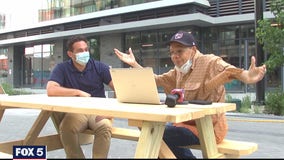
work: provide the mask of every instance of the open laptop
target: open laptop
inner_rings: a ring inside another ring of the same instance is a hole
[[[119,102],[132,103],[154,104],[161,104],[160,99],[155,81],[153,70],[153,69],[148,67],[146,68],[112,68],[111,67],[110,72],[114,86],[117,99]]]

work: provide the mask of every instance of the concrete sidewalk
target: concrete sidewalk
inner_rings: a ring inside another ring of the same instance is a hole
[[[284,158],[284,154],[283,150],[284,140],[283,141],[284,133],[284,117],[282,116],[265,115],[247,114],[231,113],[227,113],[229,127],[229,131],[227,137],[229,139],[248,141],[254,142],[258,143],[258,150],[254,153],[250,155],[242,157],[240,158]],[[22,109],[10,109],[6,110],[1,123],[0,124],[0,141],[3,142],[3,141],[16,140],[24,138],[37,116],[39,112],[38,110]],[[135,150],[137,142],[133,141],[124,140],[118,139],[112,139],[111,146],[108,158],[130,158],[134,157]],[[65,153],[63,149],[47,152],[47,158],[65,158]],[[49,120],[46,126],[42,129],[41,135],[46,135],[51,134],[56,132],[51,120]],[[92,148],[92,143],[87,145],[81,145],[87,158],[91,158]],[[115,119],[114,124],[116,126],[133,128],[128,126],[127,125],[127,121],[124,119]],[[193,150],[193,152],[198,158],[202,158],[201,152],[198,150]],[[279,120],[277,121],[273,121],[271,120]],[[1,147],[0,150],[1,153]]]

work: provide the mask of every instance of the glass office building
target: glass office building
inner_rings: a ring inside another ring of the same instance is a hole
[[[213,53],[222,57],[227,61],[237,67],[248,69],[250,62],[250,56],[258,54],[254,52],[256,47],[255,38],[255,15],[254,0],[140,0],[36,0],[37,6],[33,15],[25,20],[23,25],[15,25],[16,21],[13,16],[4,13],[0,13],[0,66],[1,82],[10,83],[16,88],[45,88],[48,77],[54,66],[58,63],[68,59],[65,44],[69,36],[80,34],[85,35],[89,41],[91,56],[114,67],[129,67],[119,61],[113,52],[113,47],[126,51],[131,47],[139,63],[145,66],[152,67],[155,73],[160,74],[167,71],[173,67],[169,54],[167,43],[173,34],[179,30],[184,30],[192,33],[196,38],[198,47],[201,52],[205,54]],[[268,74],[265,79],[265,86],[266,90],[278,88],[283,85],[282,74],[282,68],[278,68],[272,73]],[[225,85],[228,92],[235,93],[244,93],[255,92],[256,85],[247,85],[235,80]],[[263,18],[274,18],[270,12],[269,0],[263,0]]]

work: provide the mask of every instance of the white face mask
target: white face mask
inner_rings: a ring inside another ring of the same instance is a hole
[[[177,70],[178,71],[183,73],[184,74],[188,73],[190,69],[191,65],[192,67],[192,62],[193,61],[189,60],[187,62],[180,67],[175,66],[175,67]]]
[[[88,62],[90,57],[89,52],[82,52],[75,54],[76,58],[76,62],[80,64],[81,65],[85,66]]]

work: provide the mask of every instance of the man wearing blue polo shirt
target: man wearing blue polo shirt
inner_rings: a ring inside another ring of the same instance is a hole
[[[48,96],[69,96],[92,97],[106,97],[105,94],[104,84],[108,85],[113,91],[114,89],[108,66],[101,62],[90,58],[89,50],[86,37],[80,36],[74,36],[69,39],[67,43],[67,53],[70,59],[66,61],[56,65],[51,74],[46,87]],[[107,158],[110,145],[111,135],[111,129],[112,125],[111,121],[111,117],[107,117],[92,115],[66,113],[59,127],[61,138],[66,154],[66,158],[85,158],[80,145],[78,136],[80,132],[82,132],[87,129],[93,130],[95,135],[93,147],[93,158]]]

